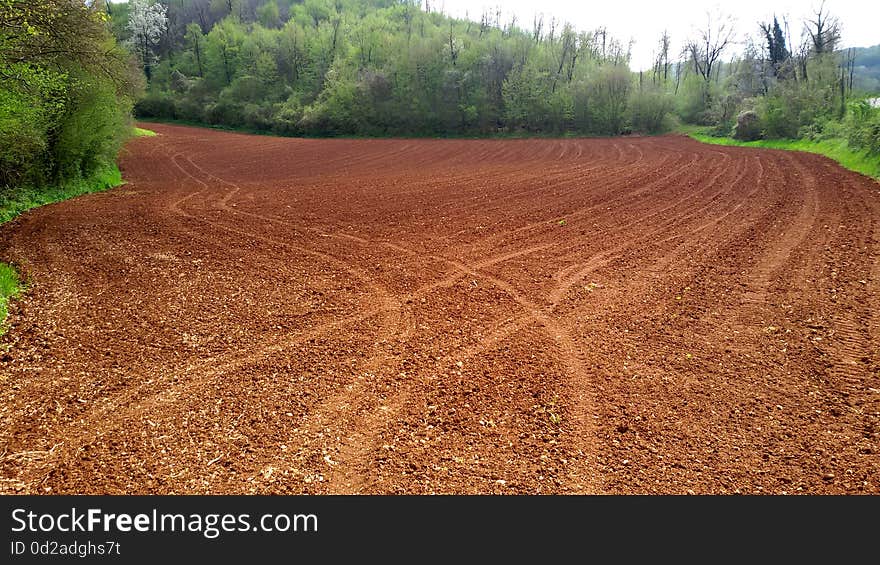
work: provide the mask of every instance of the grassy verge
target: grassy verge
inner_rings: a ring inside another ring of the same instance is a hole
[[[0,193],[0,224],[7,222],[28,210],[36,207],[69,199],[82,194],[102,191],[122,184],[122,177],[118,167],[112,165],[100,170],[90,178],[71,181],[58,186],[26,187],[18,187],[7,189]]]
[[[57,186],[29,187],[20,187],[10,188],[0,191],[0,224],[6,223],[26,211],[36,207],[69,199],[83,194],[101,191],[123,184],[121,173],[116,165],[106,167],[88,179],[79,179]],[[19,295],[23,288],[16,270],[10,265],[0,262],[0,336],[4,333],[6,328],[5,321],[8,311],[8,301]]]
[[[8,311],[8,304],[9,300],[18,296],[22,290],[22,285],[15,269],[11,266],[4,263],[0,263],[0,337],[6,332],[6,326],[5,322]]]
[[[718,145],[766,148],[809,152],[824,155],[839,163],[845,168],[880,180],[880,156],[870,154],[866,151],[858,151],[850,148],[845,139],[831,139],[816,141],[803,139],[795,140],[762,140],[751,142],[744,142],[725,137],[716,137],[708,134],[706,128],[692,127],[680,127],[679,131],[700,142]]]
[[[157,135],[156,133],[150,130],[136,127],[133,127],[133,137],[152,137]]]

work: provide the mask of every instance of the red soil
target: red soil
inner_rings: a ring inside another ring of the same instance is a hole
[[[17,263],[33,283],[26,297],[14,304],[0,359],[0,492],[43,493],[880,493],[880,185],[812,154],[706,146],[682,137],[543,140],[317,140],[259,137],[153,124],[160,136],[131,141],[122,160],[126,186],[32,211],[0,229],[0,258]]]

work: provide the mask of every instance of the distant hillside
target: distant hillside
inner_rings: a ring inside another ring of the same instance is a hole
[[[856,89],[874,93],[880,94],[880,45],[876,45],[872,47],[856,49],[855,66],[854,85]]]

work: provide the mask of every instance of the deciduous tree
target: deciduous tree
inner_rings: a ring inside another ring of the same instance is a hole
[[[140,60],[148,82],[151,77],[153,64],[158,60],[155,50],[168,28],[167,9],[163,4],[157,2],[152,4],[150,0],[131,0],[130,7],[128,29],[131,35],[129,40],[129,44]]]

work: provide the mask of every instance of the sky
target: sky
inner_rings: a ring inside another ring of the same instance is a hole
[[[821,0],[737,0],[720,3],[689,0],[633,1],[544,0],[430,0],[431,11],[441,10],[449,15],[478,20],[486,7],[492,13],[499,5],[502,11],[502,22],[509,22],[512,15],[516,14],[519,27],[530,29],[536,12],[544,14],[546,23],[552,17],[569,22],[580,31],[588,31],[605,25],[610,34],[626,43],[632,38],[632,69],[637,70],[651,69],[654,51],[665,28],[672,40],[672,53],[679,53],[686,39],[697,36],[698,25],[705,25],[708,11],[725,14],[733,19],[737,32],[737,42],[730,54],[741,51],[747,36],[755,36],[759,33],[758,22],[770,20],[776,13],[782,25],[782,16],[788,16],[795,44],[798,44],[804,19],[811,16],[821,4]],[[880,0],[826,0],[825,9],[840,20],[842,32],[842,47],[866,47],[880,44]]]

